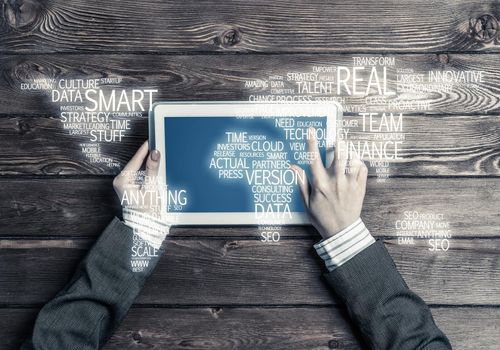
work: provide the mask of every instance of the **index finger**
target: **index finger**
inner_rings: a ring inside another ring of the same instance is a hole
[[[148,154],[148,141],[145,141],[123,169],[122,172],[126,175],[128,174],[137,172],[141,167],[144,161]]]
[[[348,158],[348,154],[347,143],[342,143],[344,142],[339,140],[335,145],[334,153],[334,160],[331,167],[333,169],[335,176],[339,177],[340,176],[344,176],[345,174]],[[344,144],[345,149],[341,149]]]
[[[326,171],[323,165],[318,145],[315,134],[315,128],[308,128],[308,150],[311,155],[311,161],[310,166],[313,179],[320,177],[325,175]]]

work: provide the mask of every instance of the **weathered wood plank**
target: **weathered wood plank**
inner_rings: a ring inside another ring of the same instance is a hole
[[[361,349],[361,344],[356,338],[343,310],[335,307],[314,308],[226,308],[213,307],[198,309],[160,309],[140,308],[131,310],[124,321],[104,348],[108,350],[117,349],[123,350],[147,347],[154,349],[185,349],[189,347],[199,349],[294,349]],[[432,312],[437,324],[448,336],[454,348],[468,350],[494,350],[497,344],[497,331],[500,326],[500,312],[498,308],[432,308]],[[0,309],[0,324],[1,350],[17,349],[23,340],[29,336],[37,311],[36,309]]]
[[[0,59],[0,104],[4,115],[20,114],[25,115],[58,115],[60,105],[51,102],[51,93],[21,89],[21,83],[32,84],[35,79],[83,79],[116,77],[122,79],[117,88],[154,88],[160,91],[154,96],[156,100],[246,100],[271,95],[271,88],[245,87],[245,82],[251,80],[268,80],[272,74],[284,77],[284,89],[294,89],[294,93],[274,92],[273,96],[296,96],[314,99],[337,96],[345,97],[344,109],[349,112],[364,110],[375,112],[410,112],[415,114],[470,113],[475,114],[500,112],[500,62],[495,54],[474,55],[466,54],[440,54],[398,55],[394,57],[395,65],[387,67],[387,91],[397,93],[386,98],[385,102],[375,99],[368,100],[362,95],[353,96],[352,78],[348,83],[350,95],[342,83],[339,94],[336,88],[326,93],[307,93],[299,89],[295,79],[288,80],[287,73],[311,73],[315,67],[332,67],[342,66],[350,69],[354,66],[353,55],[315,55],[311,54],[289,55],[196,55],[192,56],[127,54],[123,55],[24,55],[20,56],[2,55]],[[416,74],[424,74],[424,85],[429,86],[427,76],[429,71],[449,71],[457,73],[464,71],[484,71],[483,79],[472,84],[464,83],[452,83],[451,91],[441,89],[421,92],[401,92],[401,82],[397,81],[398,69],[407,69]],[[357,78],[363,79],[357,83],[357,89],[362,93],[366,91],[372,67],[368,66],[363,70],[357,70]],[[328,81],[338,81],[334,73],[320,73]],[[368,97],[378,97],[378,92],[374,85],[370,85]],[[382,68],[378,67],[379,79],[382,79]]]
[[[140,346],[155,349],[184,349],[188,348],[203,349],[293,349],[332,348],[359,349],[360,345],[353,335],[348,322],[344,319],[340,310],[336,308],[267,309],[237,308],[171,309],[141,309],[131,309],[122,325],[103,349],[135,349]],[[36,311],[32,309],[25,310],[5,309],[0,311],[0,317],[4,320],[12,320],[0,329],[0,335],[3,339],[0,350],[8,350],[18,348],[23,338],[29,336],[30,325],[35,317]],[[293,324],[300,321],[300,328]]]
[[[483,14],[490,13],[498,18],[500,13],[494,1],[473,1],[457,0],[450,2],[432,0],[416,2],[410,0],[398,1],[383,0],[375,2],[313,1],[251,1],[235,0],[228,3],[217,1],[188,1],[181,4],[173,0],[142,3],[129,0],[123,1],[114,0],[105,2],[74,0],[69,2],[61,0],[40,3],[32,1],[17,0],[5,4],[1,18],[0,45],[4,51],[17,53],[95,51],[104,52],[127,51],[170,52],[217,51],[246,52],[250,51],[267,52],[374,52],[388,51],[401,52],[423,52],[477,50],[498,50],[497,46],[476,40],[469,32],[470,22]]]
[[[323,265],[311,247],[318,240],[283,240],[275,244],[266,244],[256,240],[220,239],[181,239],[166,242],[166,252],[137,300],[139,304],[200,305],[280,305],[284,304],[329,305],[337,302],[322,277]],[[418,241],[412,246],[397,244],[396,238],[384,241],[409,286],[419,294],[428,304],[470,305],[500,305],[500,239],[471,240],[451,238],[449,251],[431,252],[427,241]],[[0,304],[39,304],[47,301],[68,281],[77,263],[85,254],[89,242],[65,240],[31,241],[3,241],[0,248]]]
[[[362,217],[375,236],[394,236],[400,232],[400,227],[396,226],[398,220],[405,220],[408,211],[424,214],[443,215],[437,220],[449,224],[450,233],[454,236],[471,237],[485,237],[498,236],[500,223],[500,211],[494,204],[500,201],[499,180],[495,178],[468,179],[438,178],[395,178],[383,183],[370,177]],[[120,214],[120,205],[112,187],[111,178],[83,179],[47,179],[46,178],[17,180],[9,179],[0,179],[0,232],[2,236],[97,236],[115,215]],[[244,236],[259,237],[260,233],[256,227],[238,228],[211,227],[198,229],[186,228],[173,228],[171,236]],[[308,236],[313,230],[302,227],[288,227],[282,233],[282,237]]]
[[[500,116],[404,116],[403,121],[403,132],[405,136],[400,153],[401,160],[390,160],[390,176],[471,176],[500,175]],[[121,168],[111,167],[103,163],[95,163],[83,154],[80,144],[88,142],[85,138],[69,134],[58,118],[32,117],[0,118],[0,147],[2,154],[0,161],[0,175],[72,175],[101,174],[113,175],[118,173]],[[128,161],[142,142],[147,138],[147,118],[133,119],[132,126],[133,134],[126,137],[121,142],[111,143],[104,143],[101,147],[104,156],[109,157],[123,167]],[[350,130],[350,139],[359,139],[371,133],[361,131],[362,117],[345,117],[359,122],[360,127]],[[370,174],[375,176],[376,168],[370,167]]]
[[[105,228],[115,214],[120,213],[120,203],[113,190],[111,178],[93,179],[82,180],[78,179],[47,179],[41,178],[32,180],[13,180],[5,179],[0,182],[0,210],[2,214],[0,218],[1,226],[0,232],[4,235],[23,235],[30,236],[43,235],[47,236],[54,235],[72,235],[80,236],[89,234],[93,235]]]

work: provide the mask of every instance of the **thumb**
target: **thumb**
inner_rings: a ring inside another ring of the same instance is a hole
[[[158,174],[159,165],[160,161],[160,153],[158,150],[154,150],[149,153],[146,164],[146,175],[149,179],[150,180],[154,180]]]

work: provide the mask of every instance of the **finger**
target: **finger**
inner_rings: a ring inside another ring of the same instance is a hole
[[[347,168],[346,171],[346,176],[351,179],[356,180],[358,176],[360,170],[364,164],[359,157],[359,154],[355,151],[349,153],[353,156],[352,157],[348,162]]]
[[[356,181],[361,185],[364,190],[366,187],[368,173],[368,169],[366,165],[363,161],[361,161],[361,165],[357,175]]]
[[[317,141],[315,135],[315,128],[308,128],[308,151],[311,157],[310,167],[313,180],[320,180],[326,173],[325,169],[322,162]]]
[[[160,159],[160,152],[157,150],[152,150],[154,151],[150,152],[148,158],[147,156],[146,169],[146,176],[151,180],[155,180],[156,176],[157,176],[159,167]]]
[[[139,171],[148,153],[148,141],[145,141],[127,164],[122,171],[130,173],[133,173]]]
[[[339,145],[340,141],[336,141],[333,146],[333,159],[328,169],[328,171],[334,173],[336,166],[337,161],[338,163],[339,157]]]
[[[359,154],[357,150],[353,148],[349,153],[351,159],[353,160],[357,160],[361,161],[360,155]]]
[[[340,176],[345,176],[345,173],[347,161],[347,149],[343,149],[342,144],[343,146],[342,141],[338,141],[335,146],[334,160],[332,165],[335,176],[342,177]]]
[[[140,147],[136,152],[134,155],[127,164],[124,169],[130,170],[134,170],[138,171],[142,165],[148,153],[148,140],[146,140]]]
[[[306,173],[305,172],[302,168],[297,165],[294,164],[289,167],[296,173],[297,181],[303,202],[305,208],[307,209],[309,206],[309,202],[310,188]]]

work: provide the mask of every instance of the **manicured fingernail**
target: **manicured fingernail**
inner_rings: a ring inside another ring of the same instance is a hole
[[[151,159],[154,161],[159,161],[160,159],[160,152],[157,150],[153,150],[151,154]]]

